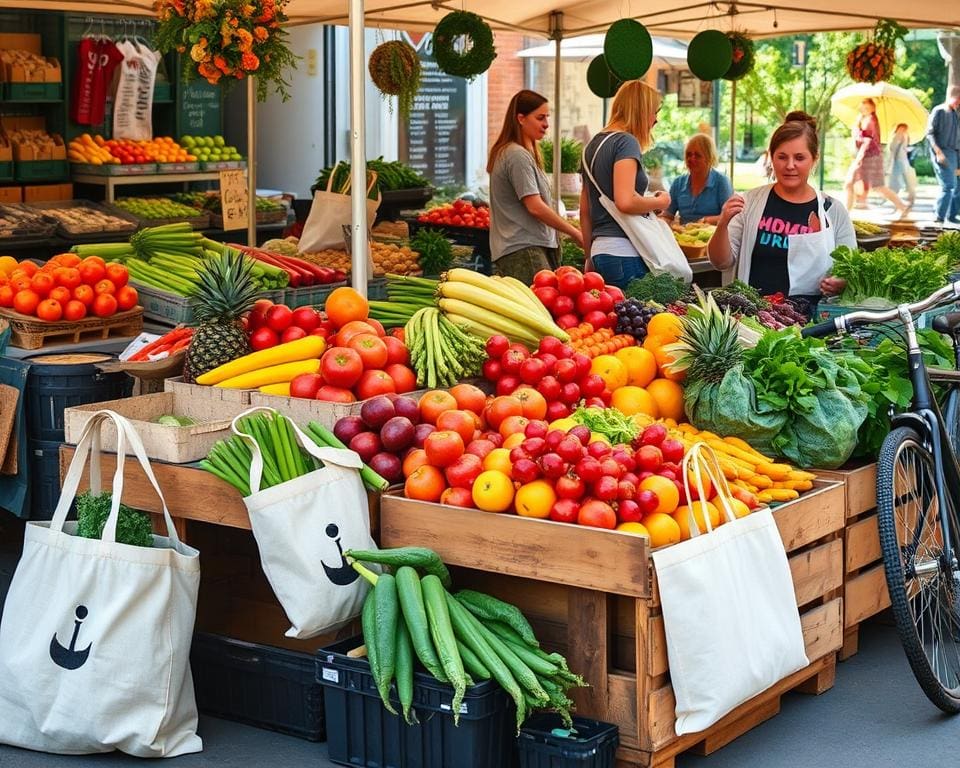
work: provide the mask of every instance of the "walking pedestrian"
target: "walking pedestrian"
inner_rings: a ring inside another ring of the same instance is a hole
[[[960,150],[960,85],[948,88],[945,101],[932,110],[928,120],[927,137],[931,152],[934,170],[942,190],[936,201],[935,223],[941,224],[945,221],[960,223],[960,202],[957,185],[958,157]]]
[[[897,126],[888,146],[890,157],[889,188],[895,193],[899,193],[901,187],[905,187],[908,198],[908,210],[914,206],[916,195],[917,179],[915,170],[910,162],[908,151],[909,143],[908,125],[900,122]]]

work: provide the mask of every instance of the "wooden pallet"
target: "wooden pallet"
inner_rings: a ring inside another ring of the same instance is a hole
[[[844,558],[844,642],[839,654],[840,662],[850,658],[858,652],[860,624],[884,610],[890,605],[879,538],[876,505],[876,462],[860,466],[827,472],[819,474],[843,483],[845,499]]]
[[[843,488],[837,483],[818,483],[815,490],[773,511],[788,554],[810,665],[746,703],[704,732],[678,737],[675,733],[675,702],[670,681],[663,618],[647,539],[619,533],[505,515],[489,515],[385,495],[381,505],[381,544],[386,547],[416,545],[433,547],[454,570],[456,585],[482,590],[514,603],[528,616],[546,648],[566,654],[571,669],[584,676],[591,687],[569,691],[581,715],[617,724],[620,730],[619,766],[673,766],[676,755],[695,748],[710,753],[778,712],[781,694],[794,689],[819,694],[833,686],[837,651],[842,644]]]
[[[6,309],[0,309],[0,316],[8,320],[11,328],[10,345],[29,350],[40,349],[51,344],[77,343],[83,340],[107,339],[113,336],[135,336],[141,332],[143,327],[143,307],[137,307],[131,310],[120,312],[108,318],[87,317],[77,321],[47,322]]]

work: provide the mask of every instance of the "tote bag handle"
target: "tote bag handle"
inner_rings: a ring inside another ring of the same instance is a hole
[[[713,448],[703,441],[699,441],[692,446],[684,456],[681,469],[684,479],[684,487],[688,500],[692,499],[691,494],[690,476],[693,475],[698,492],[699,499],[706,502],[704,474],[716,492],[715,498],[720,500],[721,512],[729,523],[738,519],[729,501],[730,489],[725,477],[720,469],[718,460]],[[713,530],[709,517],[706,513],[702,514],[706,531],[700,531],[695,515],[697,501],[688,501],[688,521],[691,538]]]

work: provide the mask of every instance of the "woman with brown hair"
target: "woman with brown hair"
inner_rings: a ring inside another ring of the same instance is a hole
[[[666,210],[671,202],[670,194],[661,191],[647,197],[648,178],[643,165],[643,153],[653,146],[652,129],[656,122],[661,100],[660,93],[639,79],[622,84],[613,100],[610,121],[585,147],[583,179],[580,201],[580,223],[588,254],[588,260],[607,282],[624,289],[631,280],[648,273],[648,267],[624,230],[600,201],[600,191],[613,202],[619,212],[629,215],[642,215]]]
[[[846,284],[843,280],[828,276],[832,263],[831,252],[839,245],[856,246],[856,236],[847,210],[835,200],[820,193],[807,181],[818,160],[818,139],[815,119],[803,112],[791,112],[771,136],[769,151],[776,179],[774,183],[753,189],[743,195],[733,194],[723,206],[717,228],[708,248],[709,261],[718,269],[733,271],[735,277],[755,287],[763,294],[781,293],[816,304],[821,294],[832,295],[840,293]]]
[[[580,231],[554,211],[538,145],[549,127],[549,108],[546,97],[529,90],[522,90],[513,96],[509,104],[500,134],[490,150],[487,168],[490,178],[490,248],[495,271],[499,274],[512,276],[529,285],[538,270],[558,267],[557,248],[557,231],[583,245]]]
[[[876,104],[871,98],[864,98],[859,107],[860,115],[853,129],[853,137],[856,150],[856,155],[850,166],[844,186],[847,197],[847,208],[852,209],[854,201],[856,183],[860,182],[863,186],[863,196],[865,200],[871,191],[878,192],[891,202],[902,217],[911,209],[886,185],[879,122],[876,116]]]

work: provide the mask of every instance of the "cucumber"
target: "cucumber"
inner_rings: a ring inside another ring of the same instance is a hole
[[[409,726],[417,723],[416,713],[412,709],[414,680],[413,651],[410,635],[404,620],[398,621],[396,637],[397,641],[396,650],[396,679],[398,696],[404,717]]]
[[[421,583],[431,635],[444,671],[454,688],[452,707],[455,726],[459,723],[460,706],[466,690],[466,675],[451,622],[446,598],[447,594],[439,578],[433,575],[427,575]]]
[[[378,690],[381,690],[382,669],[380,664],[377,632],[376,627],[376,602],[374,590],[370,590],[364,603],[361,620],[362,624],[362,629],[372,676]],[[385,702],[385,706],[391,713],[396,714],[388,698]],[[389,692],[389,680],[386,688]]]
[[[411,639],[413,648],[422,665],[440,682],[449,682],[432,643],[423,598],[420,577],[411,566],[402,566],[397,569],[395,577],[400,605],[403,617]]]
[[[486,594],[470,590],[460,590],[455,597],[472,613],[480,619],[486,621],[500,621],[512,628],[518,633],[525,643],[535,648],[539,648],[539,642],[530,624],[517,607]]]
[[[380,575],[373,590],[376,633],[375,639],[376,653],[380,669],[379,677],[375,678],[380,695],[386,709],[393,714],[397,714],[389,699],[390,690],[396,666],[397,626],[399,610],[395,580],[391,574],[385,573]]]
[[[484,680],[491,679],[491,674],[482,663],[473,651],[458,639],[457,646],[465,669],[470,675],[479,680]]]
[[[449,572],[437,553],[430,549],[421,547],[404,547],[400,548],[375,550],[349,550],[344,554],[357,560],[376,563],[395,567],[408,566],[424,571],[426,574],[438,577],[444,587],[449,588],[452,583]]]

